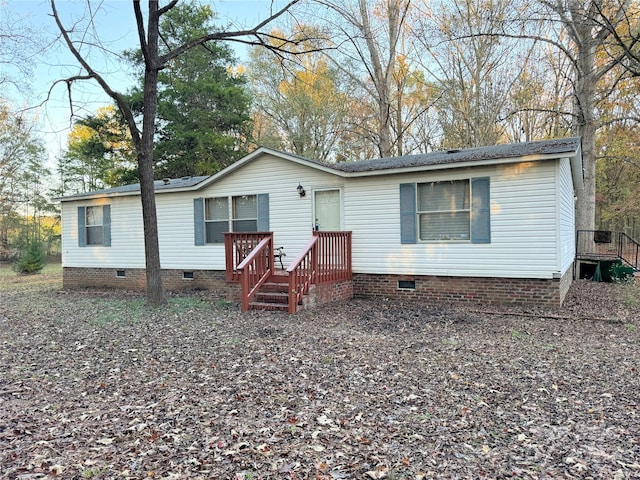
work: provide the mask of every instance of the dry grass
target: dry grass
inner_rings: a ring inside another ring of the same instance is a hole
[[[58,290],[62,288],[62,268],[59,262],[48,263],[40,273],[29,275],[16,273],[12,268],[12,264],[0,262],[0,292],[5,291],[5,292],[19,290],[31,291],[38,290]]]

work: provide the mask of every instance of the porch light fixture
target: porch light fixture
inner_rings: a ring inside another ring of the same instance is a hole
[[[304,197],[306,194],[306,193],[303,186],[299,183],[299,184],[297,187],[297,191],[300,197]]]

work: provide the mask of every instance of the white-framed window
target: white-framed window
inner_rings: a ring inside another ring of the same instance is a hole
[[[85,229],[86,227],[86,245],[104,245],[104,227],[103,206],[90,206],[86,208]]]
[[[471,226],[470,183],[468,179],[462,180],[442,181],[417,184],[417,199],[418,237],[420,241],[469,241],[471,237]]]
[[[224,232],[229,232],[229,206],[228,197],[218,197],[216,198],[207,198],[205,201],[205,218],[206,240],[207,243],[224,243]]]
[[[257,199],[256,195],[245,195],[241,196],[236,196],[232,197],[232,231],[235,232],[254,232],[258,231],[258,222]]]
[[[96,246],[111,247],[111,210],[110,205],[102,205],[100,206],[81,206],[77,207],[78,221],[77,227],[78,247]]]
[[[205,198],[205,221],[206,243],[224,243],[224,232],[254,232],[258,231],[258,220],[257,195],[242,195],[240,196]]]

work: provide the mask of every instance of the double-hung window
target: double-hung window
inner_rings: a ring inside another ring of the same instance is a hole
[[[459,241],[479,244],[491,242],[490,177],[477,177],[477,178],[432,182],[400,184],[399,194],[400,206],[400,240],[402,244],[414,244],[418,242],[448,242]]]
[[[205,217],[206,239],[206,243],[220,243],[224,242],[224,232],[229,232],[229,206],[228,197],[219,197],[215,198],[207,198],[205,204]]]
[[[258,223],[257,202],[256,195],[247,195],[243,196],[236,196],[232,197],[232,231],[235,232],[254,232],[258,231]]]
[[[110,205],[103,205],[101,206],[84,206],[78,207],[78,243],[80,247],[93,246],[111,246],[111,220]]]
[[[195,199],[196,245],[203,245],[207,243],[224,243],[224,232],[257,232],[259,227],[268,228],[268,220],[269,210],[268,195],[262,194],[260,195],[240,195],[229,197],[217,197],[204,199],[204,211],[200,210],[203,199]],[[198,226],[200,214],[204,217],[203,239],[199,240],[200,236]],[[262,223],[259,218],[262,209]]]
[[[92,206],[86,208],[86,236],[88,245],[103,245],[103,207]]]
[[[469,179],[464,180],[444,181],[417,184],[417,208],[419,241],[468,241],[470,237],[470,188]]]

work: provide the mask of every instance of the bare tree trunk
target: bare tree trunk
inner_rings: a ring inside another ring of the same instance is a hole
[[[366,79],[330,57],[339,69],[363,88],[375,103],[375,131],[379,156],[388,157],[394,155],[394,149],[402,139],[402,135],[398,133],[401,127],[397,126],[398,132],[393,131],[392,119],[396,108],[402,110],[402,105],[394,106],[393,101],[394,92],[393,73],[397,65],[399,43],[403,34],[406,20],[411,4],[411,0],[384,0],[377,2],[362,0],[355,2],[348,2],[333,0],[316,0],[316,2],[338,13],[348,27],[342,31],[346,34],[346,43],[350,44],[353,51],[352,56],[360,61],[366,72]],[[402,152],[402,146],[397,149]]]
[[[628,6],[627,2],[615,2],[603,4],[594,0],[585,1],[577,0],[540,0],[543,4],[555,11],[566,30],[568,36],[574,44],[574,54],[572,60],[575,70],[574,103],[574,117],[573,132],[582,137],[583,168],[584,172],[584,189],[577,192],[576,229],[591,230],[595,228],[596,157],[596,132],[599,126],[596,117],[596,83],[620,63],[615,58],[610,58],[596,66],[596,52],[603,47],[611,33],[607,26],[618,26],[625,16]],[[609,13],[609,17],[603,17],[605,11]],[[569,54],[569,48],[564,52]]]
[[[576,220],[576,230],[595,230],[595,204],[596,182],[596,145],[595,140],[597,127],[594,115],[595,103],[596,76],[594,71],[595,45],[590,42],[577,51],[577,72],[574,107],[575,133],[582,138],[583,169],[584,175],[584,188],[577,191]]]
[[[166,302],[162,284],[153,171],[153,146],[157,108],[158,84],[158,72],[167,66],[171,61],[192,48],[210,41],[226,41],[247,38],[243,43],[262,46],[276,52],[287,53],[288,40],[282,38],[282,47],[272,45],[273,35],[262,33],[262,29],[289,10],[298,0],[291,0],[282,8],[274,12],[266,19],[250,29],[234,31],[217,31],[194,38],[161,56],[159,52],[160,17],[176,6],[179,0],[170,0],[160,9],[158,0],[148,0],[148,17],[146,34],[143,23],[144,16],[139,0],[133,0],[133,4],[141,50],[144,58],[145,69],[142,130],[140,131],[125,96],[112,89],[103,76],[93,69],[75,45],[70,35],[74,31],[65,29],[58,14],[54,0],[50,0],[53,16],[67,46],[83,68],[87,74],[73,76],[64,80],[70,90],[72,82],[84,80],[95,80],[116,103],[127,123],[136,147],[140,185],[145,243],[145,252],[147,295],[147,303],[154,307]]]
[[[399,6],[392,1],[388,1],[389,52],[386,64],[383,64],[377,39],[372,29],[369,17],[368,7],[366,0],[359,0],[359,7],[362,22],[360,28],[365,39],[372,69],[372,79],[377,93],[378,119],[378,147],[381,157],[388,157],[392,156],[391,137],[391,105],[390,100],[392,71],[395,64],[395,55],[398,38],[398,30]]]
[[[147,300],[150,305],[157,306],[165,303],[165,298],[162,281],[154,185],[153,164],[153,141],[155,133],[155,121],[157,110],[157,90],[159,65],[158,56],[159,21],[157,2],[149,1],[149,17],[147,35],[147,55],[144,82],[144,104],[142,133],[138,153],[138,173],[140,182],[145,244],[146,281],[147,289]]]

